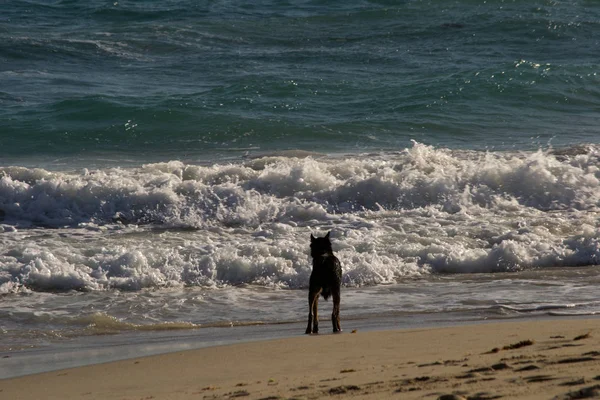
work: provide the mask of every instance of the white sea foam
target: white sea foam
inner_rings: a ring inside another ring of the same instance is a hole
[[[513,153],[452,151],[415,143],[411,149],[396,153],[328,158],[265,157],[236,164],[201,166],[174,161],[127,169],[117,168],[60,172],[14,167],[0,167],[0,207],[2,218],[0,245],[0,293],[21,290],[100,290],[114,288],[133,291],[149,287],[212,286],[251,283],[270,286],[306,287],[310,270],[307,239],[310,233],[320,234],[332,229],[334,247],[343,264],[345,285],[365,285],[395,282],[398,278],[433,273],[504,272],[538,267],[575,266],[599,263],[600,247],[597,224],[600,195],[600,171],[598,167],[598,147],[592,146],[571,153],[546,151]]]

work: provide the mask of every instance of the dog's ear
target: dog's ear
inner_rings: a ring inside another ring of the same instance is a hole
[[[329,239],[329,238],[331,231],[330,231],[326,234],[325,238],[328,239]]]
[[[311,243],[315,241],[315,238],[312,234],[312,232],[310,237],[311,239]]]

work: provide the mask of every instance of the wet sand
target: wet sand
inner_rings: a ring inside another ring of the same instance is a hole
[[[358,332],[346,331],[340,335],[324,334],[212,347],[127,360],[0,380],[0,399],[225,399],[229,398],[270,399],[362,398],[369,399],[393,398],[404,399],[571,399],[600,398],[600,318],[500,322],[437,328]]]

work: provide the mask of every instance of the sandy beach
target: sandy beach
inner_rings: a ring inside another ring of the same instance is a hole
[[[237,398],[260,399],[313,399],[325,397],[378,399],[383,398],[414,399],[571,399],[600,398],[600,319],[584,319],[535,320],[522,322],[500,322],[442,328],[360,332],[346,331],[340,335],[324,334],[220,346],[108,363],[2,380],[0,384],[0,398],[13,400],[54,399],[205,399]]]

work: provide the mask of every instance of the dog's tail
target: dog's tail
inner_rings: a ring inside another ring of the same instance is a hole
[[[323,288],[323,289],[321,293],[322,297],[327,301],[331,294],[331,289],[329,288]]]

